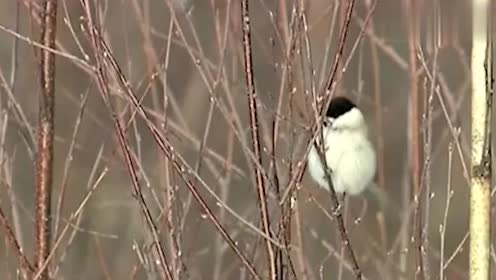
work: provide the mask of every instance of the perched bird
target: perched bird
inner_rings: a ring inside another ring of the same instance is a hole
[[[343,194],[356,195],[362,193],[365,189],[371,185],[376,171],[376,158],[375,151],[368,137],[367,126],[364,116],[358,107],[346,97],[340,96],[332,99],[326,113],[326,117],[322,129],[322,133],[323,145],[318,145],[314,143],[308,155],[308,167],[311,177],[323,188],[329,189],[328,179],[324,171],[326,167],[335,191],[339,194]],[[326,161],[326,166],[321,159],[318,153],[321,153]],[[320,134],[316,140],[320,142]]]

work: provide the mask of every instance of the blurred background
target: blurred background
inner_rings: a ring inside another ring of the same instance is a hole
[[[269,279],[264,238],[255,228],[260,226],[259,202],[256,188],[244,65],[239,1],[161,0],[73,1],[59,0],[57,32],[54,170],[52,206],[52,253],[49,273],[56,279],[161,279],[154,243],[136,197],[112,118],[114,113],[124,127],[146,203],[153,216],[174,279],[253,279],[184,183],[187,177],[262,278]],[[367,115],[372,140],[378,151],[377,185],[387,193],[387,203],[371,194],[346,199],[345,214],[350,240],[362,272],[367,279],[418,279],[418,256],[422,257],[424,278],[468,279],[468,172],[470,165],[470,71],[471,1],[454,0],[418,1],[364,1],[356,1],[333,93],[354,99]],[[314,100],[320,100],[334,60],[348,1],[290,1],[262,0],[249,2],[255,86],[262,157],[261,169],[264,175],[272,233],[281,246],[284,279],[355,279],[332,213],[329,193],[317,187],[306,173],[293,192],[287,192],[291,181],[301,169],[315,114]],[[39,39],[38,5],[29,1],[3,0],[0,4],[0,130],[0,208],[28,260],[33,260],[35,244],[35,170],[36,128],[38,121],[39,69],[34,42]],[[94,72],[95,54],[88,31],[88,12],[92,15],[133,94],[141,101],[149,119],[173,147],[175,158],[165,156],[141,115],[136,112],[115,71],[108,70],[111,109],[105,103]],[[18,279],[20,265],[5,236],[6,226],[0,229],[0,278]],[[181,170],[174,169],[174,160],[181,158],[188,164]],[[412,118],[413,103],[417,108],[417,123]],[[283,194],[290,193],[280,207]],[[420,201],[416,208],[415,193]]]

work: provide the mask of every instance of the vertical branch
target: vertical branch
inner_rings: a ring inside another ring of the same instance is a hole
[[[326,179],[329,185],[333,213],[335,213],[340,237],[351,260],[356,279],[362,279],[362,273],[355,254],[352,248],[347,232],[343,216],[343,211],[341,211],[341,207],[330,176],[330,173],[326,172]],[[326,83],[324,95],[328,96],[327,104],[319,110],[320,114],[329,106],[336,78],[337,71],[339,67],[344,48],[344,44],[346,39],[348,28],[355,2],[356,1],[350,0],[346,10],[344,21],[341,27],[341,32],[340,34],[338,51],[336,53],[335,60],[329,77]],[[323,153],[323,149],[319,149],[319,155],[320,159],[325,165],[325,170],[330,170],[324,157]],[[319,137],[323,137],[321,132]],[[321,139],[321,143],[323,143],[323,139]]]
[[[181,250],[181,245],[178,241],[181,231],[174,221],[175,214],[177,207],[174,200],[175,194],[175,189],[171,183],[172,171],[170,160],[165,156],[163,156],[163,184],[168,187],[164,193],[165,209],[167,209],[167,213],[164,218],[171,227],[167,235],[167,241],[169,249],[171,274],[173,279],[180,279],[181,271],[178,267],[181,267],[182,261],[179,253]],[[169,119],[167,113],[169,104],[168,77],[170,61],[172,34],[175,27],[172,17],[169,22],[168,37],[163,64],[164,68],[161,77],[163,88],[163,114],[164,118],[161,127],[164,131],[164,135],[168,135],[169,125]],[[187,216],[183,216],[185,220]]]
[[[377,44],[372,39],[375,35],[375,26],[374,21],[371,17],[367,30],[371,36],[369,36],[370,55],[373,77],[373,84],[375,112],[376,145],[377,161],[377,183],[382,189],[387,191],[385,180],[385,169],[384,146],[384,137],[383,106],[381,88],[381,67],[379,57]],[[386,227],[383,221],[384,214],[381,209],[381,212],[377,212],[378,222],[378,226],[381,232],[384,233],[382,240],[384,248],[387,248],[387,239],[385,233],[387,233]],[[376,1],[367,0],[365,1],[367,12],[371,13]],[[386,273],[389,274],[390,270],[389,263],[386,263],[385,268]]]
[[[298,36],[300,29],[300,24],[303,12],[303,6],[299,2],[293,3],[290,22],[288,24],[287,14],[286,1],[280,0],[280,7],[282,32],[285,44],[284,53],[284,57],[285,61],[282,68],[277,105],[272,124],[272,146],[271,165],[273,168],[273,179],[276,191],[276,196],[279,201],[281,200],[281,189],[276,151],[277,151],[280,126],[280,122],[284,104],[288,104],[288,117],[291,121],[293,112],[292,103],[292,99],[294,84],[294,71],[295,55],[299,40]],[[281,279],[286,279],[290,270],[294,273],[294,268],[290,257],[291,251],[290,242],[291,244],[291,232],[292,208],[290,200],[280,205],[281,219],[278,231],[278,239],[282,241],[285,247],[288,262],[284,262],[282,249],[276,251],[278,277]],[[286,92],[290,95],[286,98]],[[291,170],[291,166],[287,169]]]
[[[377,134],[376,132],[377,142],[378,168],[378,183],[380,187],[386,189],[385,182],[384,152],[383,125],[383,121],[382,110],[383,106],[382,102],[380,68],[381,70],[377,46],[374,42],[372,38],[369,38],[370,49],[371,55],[371,62],[373,71],[373,87],[375,103],[375,119]],[[368,30],[371,34],[375,34],[374,21],[371,17]],[[371,12],[373,8],[373,4],[371,0],[367,0],[369,1],[365,1],[367,7],[367,11]]]
[[[21,217],[18,203],[16,203],[17,199],[17,193],[13,188],[12,182],[6,183],[11,186],[7,192],[11,205],[11,212],[13,223],[13,228],[15,236],[19,243],[20,248],[26,248],[23,231],[21,224]],[[11,70],[9,82],[10,89],[12,96],[16,95],[18,82],[19,70],[18,72],[19,64],[19,39],[15,36],[12,43]],[[4,156],[9,113],[6,113],[0,117],[1,128],[0,145],[0,160],[5,161]],[[28,150],[32,150],[33,144],[35,141],[35,137],[32,129],[26,126],[25,141],[28,145]],[[15,32],[20,33],[20,3],[17,1],[15,11]],[[5,178],[8,171],[6,170],[8,165],[4,162],[2,168],[4,172],[0,171],[1,176]],[[2,83],[6,82],[4,78],[2,78]],[[11,173],[8,177],[12,178]]]
[[[250,27],[250,20],[247,0],[243,0],[241,4],[242,29],[243,35],[243,49],[247,91],[249,102],[250,125],[252,138],[253,150],[255,157],[258,162],[254,165],[259,204],[260,208],[260,213],[263,231],[267,236],[272,237],[270,229],[270,221],[267,208],[266,190],[264,184],[262,173],[259,167],[262,163],[259,138],[257,112],[257,105],[253,74],[251,48]],[[270,279],[276,279],[277,277],[275,257],[272,245],[269,239],[265,239],[266,248],[268,260]]]
[[[334,83],[337,78],[336,76],[344,50],[344,46],[348,33],[348,29],[355,2],[354,0],[350,0],[346,10],[344,21],[341,27],[341,32],[340,32],[338,48],[335,55],[334,63],[331,69],[330,73],[326,82],[324,92],[324,96],[326,95],[330,96],[334,85]],[[321,108],[319,112],[322,113],[329,106],[331,98],[328,98],[327,104]]]
[[[39,99],[38,149],[36,163],[36,239],[35,262],[37,269],[45,267],[41,273],[41,279],[48,279],[48,269],[44,264],[47,260],[50,251],[51,219],[50,215],[51,207],[51,199],[53,168],[53,150],[54,128],[54,108],[55,86],[55,57],[53,53],[45,49],[40,49],[40,77],[41,95]],[[41,31],[41,44],[50,49],[55,49],[56,21],[57,0],[46,0],[43,4]]]
[[[422,279],[424,274],[424,270],[422,254],[423,254],[422,241],[422,215],[420,205],[420,194],[421,190],[420,179],[420,148],[419,133],[420,129],[419,122],[419,111],[418,106],[419,100],[418,91],[417,66],[416,53],[417,35],[416,6],[413,0],[405,0],[405,6],[404,10],[407,16],[407,20],[409,55],[410,92],[410,97],[409,101],[410,107],[410,127],[411,149],[411,175],[414,204],[415,205],[414,218],[414,230],[415,252],[415,258],[416,262],[415,275]]]
[[[491,31],[488,32],[488,14],[490,10],[488,0],[473,0],[473,20],[471,66],[472,72],[472,153],[471,159],[472,171],[470,201],[470,279],[475,280],[489,279],[490,245],[490,200],[491,178],[491,145],[492,141],[490,132],[493,82],[492,63],[492,42],[487,38]]]
[[[441,10],[439,1],[434,1],[432,8],[432,18],[431,23],[429,36],[431,40],[433,54],[432,55],[432,73],[430,79],[430,86],[428,91],[424,83],[424,103],[423,126],[424,133],[423,138],[424,154],[423,179],[422,183],[425,190],[424,201],[424,224],[422,230],[422,248],[429,248],[430,217],[431,201],[430,197],[432,184],[432,165],[433,151],[432,147],[433,133],[433,101],[436,89],[438,89],[437,81],[438,79],[438,59],[439,47],[441,44]],[[424,279],[431,280],[431,271],[429,263],[429,258],[427,253],[422,254],[424,269]],[[421,64],[428,68],[425,64],[425,58],[421,54]]]
[[[439,228],[440,238],[440,251],[439,274],[439,279],[445,279],[444,275],[445,267],[445,247],[446,231],[448,215],[449,210],[451,201],[454,193],[452,189],[452,173],[453,143],[450,142],[448,152],[449,150],[448,157],[448,178],[445,204],[445,208],[442,223]]]

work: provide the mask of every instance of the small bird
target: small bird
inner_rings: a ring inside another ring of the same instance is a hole
[[[323,188],[329,189],[327,177],[324,171],[326,167],[322,162],[318,152],[321,151],[324,156],[328,170],[335,192],[339,194],[343,194],[356,195],[362,193],[365,189],[371,185],[376,171],[376,156],[375,151],[368,137],[367,126],[364,116],[358,107],[346,97],[340,96],[332,99],[327,111],[325,120],[322,129],[322,139],[319,135],[316,140],[323,139],[324,145],[313,144],[308,156],[308,166],[311,177]]]

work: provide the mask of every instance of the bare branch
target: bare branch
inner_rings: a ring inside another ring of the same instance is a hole
[[[36,167],[37,171],[36,178],[36,244],[35,257],[37,269],[41,269],[46,261],[50,251],[51,225],[51,197],[52,193],[53,159],[54,121],[55,91],[55,55],[45,49],[40,49],[40,79],[41,95],[39,99],[38,151],[37,152]],[[57,4],[57,0],[46,0],[43,4],[41,31],[41,44],[51,49],[55,48]],[[48,279],[48,269],[45,268],[40,272],[42,280]]]
[[[250,18],[247,0],[242,0],[241,5],[241,13],[243,37],[243,50],[244,56],[245,74],[249,107],[251,135],[254,155],[260,166],[262,165],[261,150],[260,152],[259,126],[257,112],[257,103],[254,83],[251,48],[250,29]],[[270,219],[267,208],[267,204],[266,189],[264,185],[264,179],[261,171],[258,165],[256,163],[254,167],[261,222],[264,233],[272,238],[272,234],[270,230]],[[265,238],[266,249],[268,261],[270,279],[277,279],[276,262],[272,245],[270,241]]]

